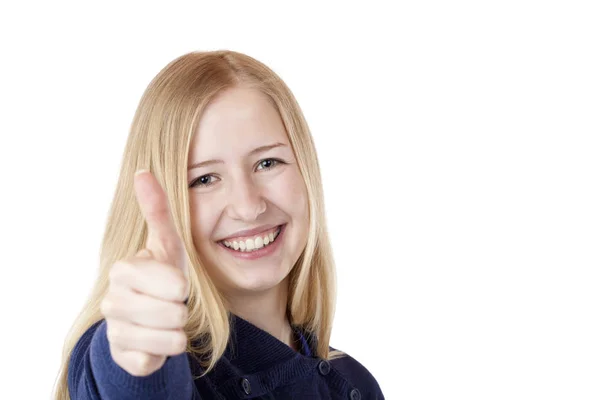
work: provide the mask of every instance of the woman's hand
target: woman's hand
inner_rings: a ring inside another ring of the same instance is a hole
[[[185,248],[177,233],[171,218],[166,195],[155,177],[146,171],[134,176],[134,186],[137,199],[148,228],[148,237],[145,248],[129,259],[119,260],[113,264],[109,274],[109,288],[101,303],[101,312],[104,316],[107,326],[107,335],[113,360],[122,368],[134,376],[147,376],[161,368],[168,357],[185,352],[188,341],[183,329],[188,321],[188,310],[184,303],[189,293]]]

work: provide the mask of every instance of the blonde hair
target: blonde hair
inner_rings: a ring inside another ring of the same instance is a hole
[[[289,281],[288,312],[292,324],[300,326],[316,338],[316,356],[327,359],[339,356],[338,352],[330,352],[329,345],[335,306],[335,270],[333,256],[327,230],[321,176],[314,142],[300,107],[287,85],[268,67],[250,56],[234,51],[219,50],[206,52],[192,52],[179,57],[162,69],[145,90],[135,114],[123,156],[119,179],[109,213],[101,249],[99,274],[90,295],[66,337],[55,393],[55,400],[69,400],[67,383],[69,360],[74,347],[84,332],[101,319],[100,303],[108,287],[108,274],[111,267],[117,260],[132,256],[145,245],[147,230],[136,201],[133,186],[134,172],[142,168],[148,169],[155,175],[167,194],[177,230],[185,245],[188,257],[191,292],[188,302],[189,318],[185,330],[189,338],[197,339],[204,344],[194,347],[190,339],[187,351],[193,355],[201,355],[206,372],[212,369],[225,350],[229,336],[229,316],[221,296],[207,274],[196,253],[191,234],[187,178],[188,152],[191,141],[205,107],[221,90],[242,86],[254,88],[266,94],[280,114],[306,186],[309,205],[309,233],[306,246],[291,272]]]

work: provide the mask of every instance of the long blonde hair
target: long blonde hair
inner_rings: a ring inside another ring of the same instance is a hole
[[[162,69],[145,90],[135,114],[123,156],[119,179],[109,213],[101,249],[99,274],[90,295],[66,337],[63,350],[61,366],[56,384],[55,400],[69,400],[67,381],[69,360],[74,347],[84,332],[101,319],[100,303],[108,287],[108,275],[110,267],[118,260],[132,256],[145,245],[147,230],[136,201],[133,186],[134,172],[142,168],[148,169],[154,174],[165,190],[178,232],[187,250],[191,291],[188,302],[189,318],[185,330],[189,338],[200,338],[203,346],[193,347],[190,339],[188,352],[202,357],[206,371],[212,369],[225,350],[229,336],[229,316],[221,296],[209,278],[197,255],[192,241],[188,196],[187,171],[189,147],[203,111],[209,102],[222,90],[239,86],[252,87],[266,94],[280,114],[306,186],[309,204],[309,234],[306,246],[290,274],[288,312],[292,324],[300,326],[316,338],[318,357],[331,358],[338,354],[328,351],[335,306],[335,266],[326,224],[321,176],[314,142],[300,107],[287,85],[268,67],[250,56],[234,51],[219,50],[206,52],[191,52],[175,59]]]

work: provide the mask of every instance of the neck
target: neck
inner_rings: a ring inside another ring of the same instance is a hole
[[[231,312],[270,334],[282,342],[295,349],[294,338],[290,323],[287,317],[287,307],[288,281],[286,277],[279,285],[264,292],[249,293],[239,293],[227,295],[228,306]]]

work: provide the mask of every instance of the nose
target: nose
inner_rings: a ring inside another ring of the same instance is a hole
[[[260,188],[258,188],[252,180],[245,177],[243,177],[234,181],[229,191],[229,196],[227,208],[227,216],[233,219],[248,221],[253,221],[257,219],[259,215],[266,211],[266,203],[261,194]]]

